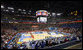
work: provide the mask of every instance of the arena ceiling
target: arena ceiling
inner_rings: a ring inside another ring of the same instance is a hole
[[[82,1],[36,1],[32,0],[34,1],[2,1],[1,4],[5,5],[7,7],[12,7],[16,9],[21,9],[30,10],[34,11],[43,9],[46,10],[50,11],[51,12],[60,13],[58,12],[62,13],[64,14],[59,18],[63,19],[62,18],[66,19],[72,17],[70,18],[75,18],[70,15],[68,16],[69,13],[77,10],[81,10],[82,13]],[[31,14],[36,14],[33,12],[31,12]],[[52,16],[53,20],[55,17],[53,18]],[[79,14],[81,14],[80,12]],[[21,17],[22,17],[22,16],[21,15]],[[75,17],[76,19],[76,16]],[[57,20],[57,17],[56,18]],[[50,17],[50,19],[51,19],[51,18]]]
[[[71,9],[69,10],[77,9],[82,9],[82,1],[5,1],[1,3],[7,5],[5,6],[10,6],[16,8],[28,9],[26,10],[30,9],[34,10],[45,9],[51,11],[62,12],[66,10],[67,10]]]

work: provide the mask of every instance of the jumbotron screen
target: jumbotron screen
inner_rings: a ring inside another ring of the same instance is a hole
[[[36,12],[36,16],[41,16],[39,15],[48,16],[48,12],[45,10],[39,10],[37,11]]]
[[[42,22],[46,23],[47,21],[47,17],[38,17],[37,20],[38,22]]]

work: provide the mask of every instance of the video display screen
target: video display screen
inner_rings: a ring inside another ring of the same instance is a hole
[[[47,17],[38,17],[37,20],[39,22],[47,22]]]

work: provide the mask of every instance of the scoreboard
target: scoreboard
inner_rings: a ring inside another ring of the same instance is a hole
[[[48,16],[48,12],[45,10],[39,10],[37,11],[36,12],[36,16],[40,16],[40,15],[44,16]]]
[[[47,21],[47,17],[38,17],[37,20],[38,22],[42,22],[46,23]]]

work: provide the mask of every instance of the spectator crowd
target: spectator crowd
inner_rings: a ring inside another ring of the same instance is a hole
[[[17,40],[18,42],[17,38],[18,40],[20,35],[16,36],[14,40],[9,44],[8,45],[8,41],[10,41],[18,32],[26,30],[26,31],[30,31],[25,29],[21,29],[21,27],[25,28],[27,28],[22,26],[24,25],[21,25],[17,24],[19,25],[15,24],[17,25],[11,24],[1,24],[1,48],[4,49],[35,49],[42,48],[50,46],[57,45],[61,43],[65,43],[65,42],[74,40],[78,39],[79,40],[78,36],[79,38],[79,35],[82,35],[82,28],[62,28],[62,27],[57,29],[58,32],[71,33],[72,35],[67,37],[63,37],[53,38],[43,39],[45,40],[32,41],[20,44],[17,44]],[[75,35],[76,35],[76,36],[75,37]]]

